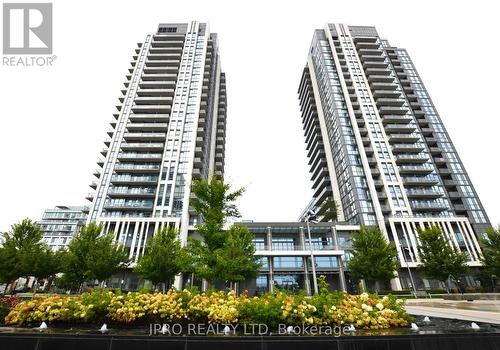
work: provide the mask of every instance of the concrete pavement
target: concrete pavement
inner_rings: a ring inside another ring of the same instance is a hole
[[[477,300],[472,302],[464,301],[457,301],[438,299],[407,299],[405,306],[408,312],[413,315],[420,315],[424,316],[444,318],[464,320],[487,323],[500,324],[500,301],[486,300]]]

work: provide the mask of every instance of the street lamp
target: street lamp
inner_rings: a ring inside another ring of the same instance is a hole
[[[316,268],[314,258],[313,248],[310,230],[310,226],[309,223],[311,219],[311,218],[315,218],[316,214],[311,210],[309,210],[306,215],[305,220],[306,218],[306,223],[308,236],[310,252],[312,270],[313,278],[314,293],[318,295],[318,287],[316,273]]]
[[[417,297],[417,293],[415,284],[413,278],[411,270],[409,266],[409,264],[406,260],[404,253],[403,254],[403,258],[407,267],[411,283],[413,288],[414,296],[416,299]],[[411,260],[413,260],[413,254],[410,249],[409,247],[403,247],[404,250],[408,251],[409,255]]]

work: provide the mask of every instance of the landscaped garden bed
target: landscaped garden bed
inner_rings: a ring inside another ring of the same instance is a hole
[[[408,326],[411,320],[403,305],[403,300],[390,296],[379,297],[375,294],[350,295],[340,292],[323,292],[311,297],[300,294],[287,294],[282,292],[256,297],[250,297],[244,294],[238,296],[233,292],[214,291],[201,293],[187,290],[180,291],[171,290],[166,293],[131,292],[123,293],[108,291],[94,291],[78,295],[67,295],[37,296],[30,300],[23,301],[14,306],[5,318],[5,324],[15,326],[24,326],[37,325],[44,321],[49,324],[99,324],[104,323],[122,325],[142,325],[154,323],[178,323],[182,324],[195,323],[218,324],[265,324],[272,329],[280,324],[293,325],[352,325],[357,328],[370,329],[384,329],[395,327]]]

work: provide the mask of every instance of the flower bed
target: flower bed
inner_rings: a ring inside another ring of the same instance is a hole
[[[5,318],[5,324],[19,326],[37,324],[44,321],[51,323],[72,323],[76,324],[104,322],[127,325],[155,323],[166,323],[251,324],[267,324],[271,329],[282,323],[289,325],[354,325],[358,328],[373,329],[381,329],[408,325],[411,320],[403,306],[403,301],[392,296],[379,297],[375,294],[350,295],[340,292],[323,292],[312,297],[299,294],[288,294],[280,292],[274,295],[270,294],[259,297],[249,297],[245,294],[237,296],[232,292],[218,291],[199,293],[186,290],[182,291],[171,290],[166,293],[147,293],[135,292],[124,294],[108,291],[102,292],[96,291],[75,296],[37,296],[32,300],[21,302],[14,307]]]
[[[4,318],[15,306],[21,302],[20,298],[16,296],[3,296],[5,297],[0,297],[0,324],[3,323]]]

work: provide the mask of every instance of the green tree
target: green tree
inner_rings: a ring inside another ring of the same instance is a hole
[[[4,240],[3,246],[0,250],[0,278],[8,285],[20,277],[25,277],[27,281],[29,276],[33,276],[35,269],[37,258],[41,253],[44,248],[42,241],[42,233],[40,227],[30,219],[23,219],[20,223],[12,225],[11,231],[3,234]]]
[[[48,289],[50,289],[50,286],[55,277],[55,275],[63,270],[63,263],[65,256],[65,250],[59,250],[55,252],[45,245],[42,249],[38,250],[37,255],[35,258],[35,263],[33,266],[33,270],[32,275],[36,278],[36,282],[33,286],[34,291],[36,292],[36,286],[38,285],[38,281],[45,278],[48,282]]]
[[[191,190],[194,195],[190,203],[202,222],[195,227],[202,240],[191,239],[189,243],[189,248],[191,255],[195,258],[194,265],[196,273],[201,277],[209,281],[213,281],[217,279],[217,261],[216,250],[223,247],[225,240],[225,233],[223,229],[227,219],[231,217],[239,217],[240,214],[234,202],[239,197],[243,194],[245,189],[241,188],[231,192],[231,186],[213,177],[208,181],[203,179],[194,181]]]
[[[161,283],[163,286],[163,291],[165,291],[168,285],[172,283],[176,275],[182,272],[188,272],[191,263],[186,249],[182,247],[178,235],[178,229],[169,226],[159,230],[147,243],[145,249],[145,253],[138,261],[138,263],[134,270],[142,278],[151,281],[155,286]]]
[[[6,292],[8,288],[21,274],[19,267],[17,250],[15,249],[13,245],[9,244],[6,246],[4,243],[3,247],[0,247],[0,283],[5,283],[5,288],[4,292]],[[6,238],[6,232],[2,235]]]
[[[114,238],[114,233],[111,232],[105,235],[99,236],[95,243],[95,247],[91,252],[88,264],[90,273],[90,279],[96,279],[101,283],[113,275],[125,269],[129,262],[128,253],[122,245],[117,243]]]
[[[348,263],[348,267],[352,276],[356,278],[364,279],[371,283],[375,283],[375,287],[378,291],[378,281],[387,281],[395,276],[395,271],[398,267],[397,260],[397,252],[395,246],[386,240],[383,234],[377,226],[370,226],[366,227],[362,226],[359,232],[354,232],[352,242],[352,256]]]
[[[81,228],[68,245],[68,249],[64,263],[64,276],[58,281],[58,285],[77,287],[81,287],[83,282],[91,280],[97,280],[101,282],[125,267],[128,261],[128,257],[122,246],[114,242],[114,234],[110,233],[106,235],[102,235],[103,228],[102,224],[97,224],[93,222]]]
[[[447,280],[450,279],[458,286],[457,282],[459,277],[467,272],[468,268],[466,263],[468,259],[465,254],[454,249],[439,227],[433,226],[426,229],[418,229],[420,243],[418,249],[421,263],[418,267],[427,278],[439,280],[443,282],[448,290]]]
[[[259,257],[255,256],[255,246],[253,243],[254,235],[249,231],[247,227],[240,225],[232,225],[226,233],[226,238],[223,247],[216,250],[217,272],[218,277],[224,280],[231,282],[231,289],[234,283],[257,277],[260,266]]]
[[[327,198],[320,207],[318,214],[322,216],[322,221],[329,222],[334,221],[332,222],[336,222],[338,218],[338,207],[336,201],[332,198]]]
[[[488,279],[493,279],[493,282],[497,282],[500,277],[500,226],[496,228],[491,227],[486,230],[486,237],[481,239],[482,250],[483,256],[481,257],[481,261],[484,266],[485,277]],[[492,278],[492,276],[496,276],[496,278]]]

